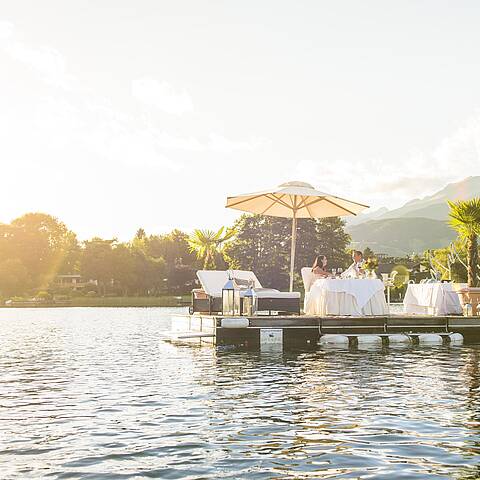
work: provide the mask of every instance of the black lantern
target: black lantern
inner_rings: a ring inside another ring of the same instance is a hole
[[[222,309],[223,315],[241,315],[241,309],[240,290],[236,284],[234,279],[230,278],[229,279],[222,289]]]

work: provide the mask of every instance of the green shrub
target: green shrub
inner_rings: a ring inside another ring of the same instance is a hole
[[[67,301],[71,299],[72,298],[68,295],[55,295],[54,300],[59,301]]]
[[[69,292],[69,296],[72,298],[77,298],[86,296],[87,292],[81,289],[77,290],[71,290],[73,291]]]
[[[13,301],[14,302],[23,302],[27,300],[25,297],[19,296],[14,296],[9,299]]]
[[[38,300],[47,301],[52,299],[52,295],[48,292],[46,291],[38,291],[35,297]]]

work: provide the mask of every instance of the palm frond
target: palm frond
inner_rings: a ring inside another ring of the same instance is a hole
[[[221,227],[216,233],[212,232],[213,235],[213,239],[218,242],[219,240],[220,242],[224,229],[224,227]]]
[[[195,229],[188,239],[188,242],[190,251],[196,253],[198,259],[204,259],[204,265],[210,264],[211,261],[214,266],[215,261],[215,257],[217,253],[221,252],[221,248],[224,243],[233,236],[234,233],[229,228],[224,235],[225,227],[221,227],[218,231],[214,231],[206,229]]]
[[[478,235],[480,234],[480,198],[476,197],[469,200],[462,201],[462,200],[454,202],[449,201],[448,204],[450,208],[449,217],[450,217],[449,222],[450,226],[456,230],[461,237],[465,238]]]
[[[237,230],[234,228],[228,228],[222,240],[225,242],[229,240],[234,237],[237,233]]]

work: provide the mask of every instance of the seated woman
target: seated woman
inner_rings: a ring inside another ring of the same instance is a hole
[[[320,255],[315,258],[315,259],[314,263],[312,267],[312,273],[318,278],[327,278],[331,276],[329,272],[326,269],[326,268],[328,261],[326,256],[324,255]]]

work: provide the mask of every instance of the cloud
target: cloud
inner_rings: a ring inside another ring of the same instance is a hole
[[[480,175],[480,113],[469,119],[455,131],[441,140],[437,147],[433,148],[431,152],[415,152],[404,162],[400,162],[394,172],[396,176],[391,183],[387,181],[379,184],[378,190],[390,186],[391,191],[402,191],[409,194],[418,195],[424,195],[432,193],[450,183],[459,181],[469,176]],[[406,171],[405,166],[410,166],[411,172]]]
[[[130,179],[130,175],[143,175],[148,178],[164,178],[168,174],[180,172],[193,162],[208,155],[210,161],[216,161],[220,156],[210,155],[218,152],[225,161],[225,154],[259,148],[267,142],[261,139],[233,140],[215,132],[199,135],[198,131],[208,132],[208,126],[203,125],[189,134],[184,134],[184,124],[177,125],[177,131],[173,130],[173,126],[164,127],[159,120],[146,115],[130,112],[112,103],[108,97],[96,95],[93,91],[77,87],[81,84],[68,70],[68,60],[57,50],[48,46],[32,46],[24,43],[22,34],[16,32],[13,24],[0,21],[0,52],[4,52],[19,63],[28,67],[41,82],[56,88],[41,95],[34,95],[29,102],[21,102],[12,98],[10,110],[3,109],[0,113],[1,138],[0,147],[3,157],[10,156],[9,168],[12,173],[35,165],[41,175],[49,171],[49,180],[55,177],[69,179],[72,171],[96,181],[104,175],[110,176],[118,174],[121,181]],[[140,100],[170,113],[177,115],[193,110],[193,103],[188,93],[177,91],[167,83],[148,78],[140,78],[132,82],[132,92]]]
[[[132,95],[138,100],[147,105],[155,107],[167,113],[180,116],[185,113],[190,112],[194,109],[192,100],[190,96],[186,91],[176,92],[172,86],[168,82],[162,81],[162,82],[150,77],[144,77],[132,80],[131,87]]]
[[[264,139],[254,138],[248,141],[233,141],[221,135],[212,132],[209,136],[209,140],[207,145],[207,149],[217,152],[224,153],[231,153],[235,151],[252,151],[262,147],[270,143]]]
[[[8,22],[2,21],[0,24],[0,48],[13,59],[25,65],[38,73],[45,82],[51,86],[68,90],[73,90],[78,84],[75,76],[68,72],[66,58],[57,50],[47,46],[32,47],[20,41],[15,33],[14,25]]]
[[[322,190],[368,203],[379,205],[396,206],[418,196],[423,197],[431,194],[442,188],[448,183],[456,182],[473,175],[480,175],[480,114],[476,114],[455,131],[441,140],[431,151],[414,151],[407,158],[386,161],[382,158],[353,159],[344,159],[328,162],[305,159],[297,163],[295,173],[297,179],[307,181]]]
[[[12,37],[14,32],[14,25],[10,22],[4,21],[0,21],[0,41],[5,40]]]
[[[431,156],[431,162],[427,161],[435,171],[439,171],[448,172],[466,170],[473,174],[480,174],[480,114],[471,118],[455,132],[451,135],[442,140],[437,148],[435,148]],[[467,175],[463,174],[462,179]]]
[[[202,141],[195,137],[172,134],[146,121],[143,117],[128,114],[114,107],[105,99],[93,97],[90,93],[87,97],[69,96],[56,94],[39,99],[33,110],[31,136],[40,152],[45,149],[51,153],[50,165],[68,162],[74,152],[83,157],[82,162],[96,168],[100,166],[99,161],[112,166],[120,165],[142,167],[147,167],[156,171],[163,169],[173,172],[179,172],[184,169],[186,159],[182,162],[182,152],[190,152],[207,153],[212,152],[229,153],[238,150],[251,150],[263,144],[260,140],[244,141],[232,141],[220,135],[212,134],[206,139]],[[177,154],[172,158],[173,151]]]
[[[165,149],[170,150],[182,150],[187,151],[200,152],[205,150],[205,145],[201,141],[194,137],[190,136],[186,137],[177,135],[164,131],[162,131],[152,126],[150,128],[155,135],[158,146]]]
[[[119,165],[151,168],[155,170],[164,169],[174,172],[180,171],[183,167],[182,162],[172,160],[163,151],[158,131],[144,124],[136,117],[128,114],[111,106],[105,101],[90,98],[86,101],[77,100],[74,104],[72,100],[68,102],[56,98],[50,100],[50,108],[43,113],[43,117],[49,118],[55,111],[58,121],[47,123],[51,129],[51,135],[55,135],[55,124],[59,121],[63,122],[64,116],[70,116],[65,128],[71,127],[63,134],[70,138],[70,148],[75,145],[88,152],[88,156],[96,161],[100,158],[107,161],[112,165]],[[46,139],[50,137],[43,132]],[[71,116],[76,117],[73,121]]]
[[[32,133],[35,137],[37,141],[43,144],[52,151],[61,151],[69,148],[78,135],[77,132],[84,128],[84,123],[81,119],[80,110],[72,102],[68,101],[60,96],[41,98],[33,111],[33,119],[35,127]]]
[[[445,176],[436,176],[426,177],[410,176],[399,176],[381,181],[375,186],[375,191],[378,193],[403,193],[414,196],[423,194],[427,191],[437,190],[445,186],[449,182],[449,178]]]
[[[149,129],[156,139],[157,145],[162,148],[168,150],[180,150],[192,152],[204,152],[227,153],[232,153],[238,151],[253,151],[263,147],[270,143],[266,139],[254,138],[247,140],[239,141],[231,140],[217,133],[210,133],[207,140],[202,140],[193,136],[182,136],[173,134],[150,125]]]

